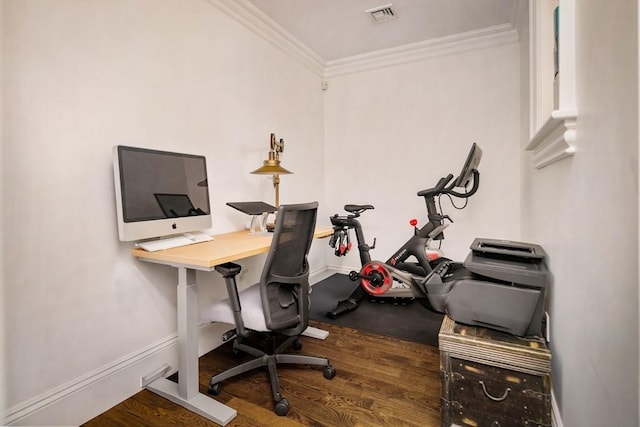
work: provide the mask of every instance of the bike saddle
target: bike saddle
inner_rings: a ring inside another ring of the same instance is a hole
[[[374,206],[370,205],[362,205],[348,204],[344,206],[344,209],[348,212],[352,213],[361,212],[371,209],[374,209]]]

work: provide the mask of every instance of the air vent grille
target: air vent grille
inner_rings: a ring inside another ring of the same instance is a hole
[[[366,10],[365,11],[371,18],[375,23],[380,23],[389,21],[397,18],[397,15],[395,11],[392,7],[392,4],[388,4],[386,5],[380,6]]]

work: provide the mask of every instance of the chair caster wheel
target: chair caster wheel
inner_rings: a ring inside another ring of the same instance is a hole
[[[298,351],[302,349],[302,342],[299,338],[295,340],[292,345],[293,350]]]
[[[280,401],[276,402],[274,408],[274,412],[279,416],[286,416],[289,410],[289,403],[287,399],[283,397]]]
[[[208,389],[208,393],[212,395],[216,396],[219,394],[220,394],[222,387],[221,388],[221,383],[214,383],[216,384],[211,384]]]
[[[323,368],[323,374],[324,378],[329,379],[331,379],[335,377],[336,373],[336,369],[331,365],[328,365]]]

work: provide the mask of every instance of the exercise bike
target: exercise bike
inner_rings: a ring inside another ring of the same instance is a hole
[[[459,176],[452,182],[454,176],[450,174],[439,179],[435,187],[418,192],[417,195],[425,199],[429,221],[422,228],[417,228],[415,220],[410,221],[414,228],[414,235],[404,244],[385,262],[371,261],[370,250],[375,248],[376,239],[371,246],[367,244],[362,227],[358,219],[364,212],[375,208],[371,205],[348,204],[344,206],[347,215],[335,215],[330,218],[334,231],[329,243],[335,250],[335,256],[345,256],[352,247],[349,232],[354,229],[362,268],[358,271],[350,271],[349,278],[353,281],[361,281],[359,285],[346,300],[339,301],[337,307],[326,314],[329,318],[335,319],[342,314],[355,310],[367,294],[374,299],[387,298],[403,301],[417,299],[429,308],[427,300],[426,279],[436,265],[443,261],[438,251],[428,251],[429,242],[444,240],[443,231],[449,224],[444,221],[454,222],[447,216],[438,211],[436,199],[444,195],[464,199],[465,203],[460,209],[466,207],[466,199],[475,194],[479,186],[479,173],[477,169],[482,156],[482,151],[474,142]],[[417,262],[407,261],[412,255]],[[471,189],[467,190],[472,181]]]

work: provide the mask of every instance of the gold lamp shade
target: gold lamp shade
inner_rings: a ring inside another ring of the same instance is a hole
[[[291,174],[291,172],[284,168],[280,164],[280,160],[276,158],[276,153],[273,151],[269,151],[269,158],[263,162],[263,166],[250,173],[255,174],[271,175],[275,174]]]

